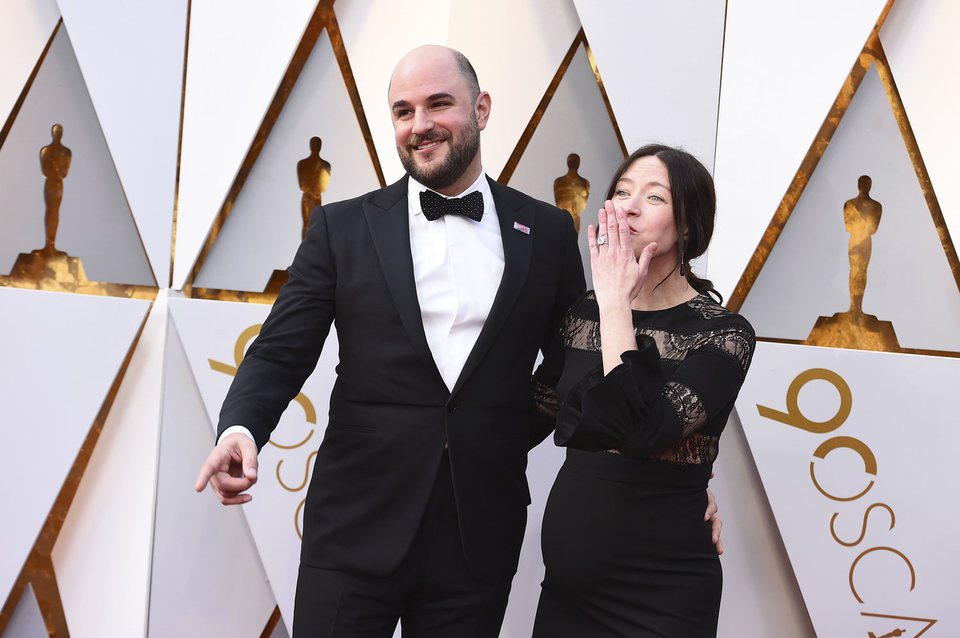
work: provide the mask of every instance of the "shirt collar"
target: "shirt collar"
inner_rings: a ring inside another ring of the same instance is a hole
[[[414,216],[422,214],[419,196],[420,193],[427,190],[432,190],[422,184],[412,177],[409,177],[408,188],[408,202],[410,214]],[[449,196],[438,193],[436,193],[446,198],[457,197],[462,197],[472,192],[477,191],[481,192],[486,203],[492,201],[492,195],[487,177],[482,168],[480,174],[476,180],[460,194],[453,196]]]

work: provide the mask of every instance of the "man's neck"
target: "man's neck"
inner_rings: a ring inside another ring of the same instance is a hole
[[[464,173],[453,183],[447,187],[436,189],[431,189],[447,197],[455,197],[460,195],[473,184],[479,177],[482,171],[482,167],[478,152],[477,156]]]

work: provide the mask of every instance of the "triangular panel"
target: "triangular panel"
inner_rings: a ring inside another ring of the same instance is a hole
[[[0,67],[0,126],[7,120],[49,40],[60,16],[60,12],[55,0],[15,0],[6,2],[0,8],[0,57],[4,62]]]
[[[317,4],[317,0],[299,0],[268,5],[250,0],[219,0],[191,3],[189,45],[183,119],[173,288],[183,287],[255,135],[307,23]]]
[[[590,281],[589,252],[587,246],[587,225],[596,222],[597,212],[602,205],[610,177],[624,157],[615,126],[611,120],[584,45],[579,40],[574,43],[575,50],[561,79],[509,180],[509,185],[539,199],[566,207],[577,201],[577,207],[581,208],[579,240],[587,281]],[[572,153],[579,157],[576,174],[589,183],[588,187],[579,181],[583,188],[580,195],[569,202],[562,198],[557,202],[555,190],[559,180],[574,183],[577,179],[570,176],[571,166],[568,162]],[[588,191],[588,196],[583,200],[582,191]]]
[[[284,619],[291,623],[302,528],[302,509],[312,469],[314,453],[324,434],[329,397],[334,383],[338,351],[335,331],[331,330],[319,362],[300,394],[284,413],[270,443],[261,450],[259,457],[259,479],[252,493],[254,497],[243,509]],[[231,383],[235,369],[269,311],[266,305],[183,299],[171,301],[171,312],[210,422],[215,426],[223,399]]]
[[[884,0],[854,0],[842,3],[820,0],[798,3],[774,3],[763,0],[740,0],[728,3],[714,176],[717,184],[718,219],[710,251],[710,277],[725,298],[729,297],[772,215],[791,182],[834,99],[885,6]]]
[[[955,509],[943,505],[952,501],[953,456],[960,443],[960,429],[944,426],[943,415],[954,414],[955,379],[960,378],[960,359],[830,349],[760,342],[736,406],[817,635],[824,636],[917,636],[932,625],[931,635],[955,635],[960,623],[952,582],[960,564],[952,532],[956,524]]]
[[[960,294],[918,177],[875,63],[869,68],[791,214],[741,309],[761,336],[802,341],[809,337],[818,317],[828,317],[851,309],[851,279],[860,271],[867,277],[862,312],[892,323],[900,348],[960,351]],[[857,210],[875,206],[878,216],[870,229],[863,228],[865,217]],[[853,263],[856,241],[869,245],[863,263]],[[866,198],[860,194],[862,176],[870,178]]]
[[[5,309],[0,315],[0,334],[16,336],[6,340],[0,363],[0,384],[5,398],[0,407],[0,433],[12,451],[0,470],[0,481],[9,488],[0,492],[0,519],[18,522],[4,531],[5,549],[0,555],[0,599],[5,600],[25,560],[102,405],[150,305],[148,301],[61,294],[0,288],[0,304]],[[43,343],[46,352],[57,353],[57,358],[37,360],[37,343]],[[31,477],[29,491],[11,488],[24,482],[24,477]]]
[[[276,604],[240,508],[222,506],[210,490],[198,495],[192,490],[192,482],[214,442],[202,400],[192,379],[189,365],[175,327],[171,320],[165,353],[164,388],[148,630],[147,636],[193,636],[202,627],[204,632],[227,636],[259,636]]]
[[[65,616],[73,635],[122,636],[145,635],[149,587],[161,404],[162,377],[167,323],[166,292],[161,292],[154,303],[99,438],[53,551],[52,557]]]
[[[617,118],[628,152],[646,143],[655,141],[682,147],[697,157],[712,171],[715,149],[726,2],[689,3],[648,0],[620,0],[616,2],[594,2],[590,0],[575,0],[578,14],[602,75],[610,103]],[[673,54],[663,55],[677,44],[678,34],[685,45]],[[648,25],[638,38],[638,25]],[[630,42],[628,55],[623,45]]]
[[[957,179],[957,149],[960,145],[960,82],[950,80],[953,65],[960,57],[960,40],[957,36],[957,27],[960,23],[960,4],[949,0],[928,0],[924,2],[899,2],[895,4],[881,30],[881,38],[906,111],[910,114],[910,122],[927,170],[941,206],[946,224],[955,243],[960,235],[960,183]]]
[[[56,248],[80,259],[90,280],[147,286],[155,283],[142,243],[65,28],[61,24],[0,150],[0,190],[3,194],[0,222],[5,230],[0,236],[0,275],[9,274],[20,254],[44,248],[48,234],[46,219],[59,221],[53,227]],[[54,125],[62,126],[62,139],[57,147]],[[37,160],[44,148],[51,150],[46,159]]]
[[[165,286],[169,280],[172,232],[188,0],[147,3],[133,3],[122,0],[60,0],[64,22],[76,50],[77,58],[134,217],[137,223],[156,280]]]
[[[322,179],[319,162],[327,162],[328,183],[323,183],[319,202],[327,203],[350,198],[379,187],[379,182],[328,34],[325,29],[313,49],[235,203],[195,281],[197,287],[262,292],[274,270],[286,270],[300,242],[303,226],[302,209],[310,210],[317,200],[310,193]],[[313,153],[311,146],[313,137],[319,138],[319,154]],[[310,172],[310,162],[318,162],[317,170]]]

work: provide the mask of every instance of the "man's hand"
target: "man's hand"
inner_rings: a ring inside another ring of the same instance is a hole
[[[714,494],[709,488],[707,488],[708,506],[705,513],[704,520],[712,523],[712,541],[714,544],[718,555],[722,555],[724,551],[723,541],[720,536],[723,524],[718,512],[718,508]]]
[[[243,504],[252,500],[252,495],[242,493],[256,483],[258,464],[256,445],[249,437],[241,433],[233,433],[224,438],[210,453],[200,470],[195,486],[197,492],[202,491],[209,482],[222,504],[227,505]]]

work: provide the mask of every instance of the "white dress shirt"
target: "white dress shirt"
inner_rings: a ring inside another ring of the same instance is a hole
[[[419,194],[428,189],[410,177],[408,188],[408,204],[411,251],[417,293],[426,339],[438,369],[448,389],[452,390],[477,339],[496,296],[504,270],[503,244],[497,214],[486,176],[481,172],[479,178],[458,197],[477,191],[483,194],[484,212],[480,223],[458,215],[448,215],[429,222],[421,211]]]
[[[430,222],[422,213],[419,194],[428,189],[411,177],[408,182],[408,208],[411,252],[416,288],[426,339],[440,374],[448,389],[453,389],[485,322],[499,288],[504,268],[504,252],[498,216],[486,175],[482,171],[477,180],[457,197],[477,191],[482,193],[484,205],[482,220],[478,222],[458,215],[449,215]],[[218,440],[235,432],[241,432],[253,438],[249,430],[241,425],[234,425],[226,429]]]

